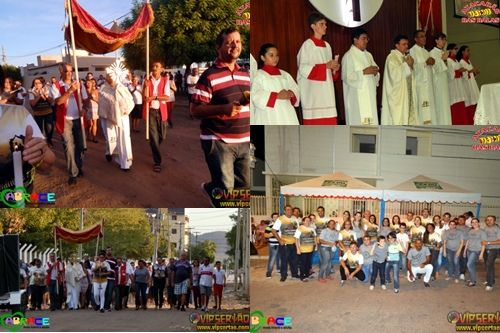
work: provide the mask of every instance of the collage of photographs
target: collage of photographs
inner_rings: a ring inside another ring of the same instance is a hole
[[[310,332],[500,332],[500,247],[500,68],[495,54],[500,54],[500,0],[88,0],[28,1],[2,0],[0,48],[0,332]]]

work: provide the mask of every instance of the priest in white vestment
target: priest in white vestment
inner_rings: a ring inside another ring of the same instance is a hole
[[[332,60],[332,50],[330,44],[322,39],[326,33],[327,25],[325,17],[318,13],[312,13],[309,17],[308,22],[314,34],[302,44],[297,56],[298,69],[297,82],[299,87],[302,110],[303,122],[304,125],[337,125],[337,111],[335,98],[334,83],[339,77],[339,70],[338,57]]]
[[[420,125],[416,106],[416,85],[413,70],[414,59],[408,54],[409,41],[407,36],[401,35],[397,35],[394,40],[395,47],[387,57],[384,69],[384,74],[382,92],[382,100],[381,125]]]
[[[129,115],[135,105],[132,96],[127,88],[120,82],[120,78],[113,72],[113,68],[107,68],[106,81],[99,93],[99,116],[103,129],[105,129],[105,134],[107,146],[107,151],[111,156],[115,155],[115,160],[120,166],[123,171],[128,171],[132,164],[133,157],[130,136],[130,128]]]
[[[468,46],[462,45],[457,53],[457,59],[462,67],[466,69],[462,77],[464,84],[465,94],[465,104],[467,111],[467,124],[472,125],[474,120],[474,116],[480,92],[475,78],[481,72],[477,68],[473,66],[470,60],[470,50]]]
[[[376,91],[380,78],[379,69],[372,56],[366,49],[369,40],[367,31],[361,28],[355,28],[352,34],[353,44],[350,49],[344,56],[342,60],[342,73],[345,113],[347,125],[379,125],[378,121]]]
[[[436,62],[425,48],[426,40],[426,36],[424,30],[419,30],[415,32],[414,37],[416,43],[410,50],[410,54],[414,60],[414,70],[416,83],[417,97],[417,103],[418,113],[420,117],[420,122],[425,125],[435,125],[437,120],[435,107],[434,88],[432,73],[432,67]]]
[[[433,71],[433,78],[436,114],[436,125],[452,125],[450,101],[448,83],[448,71],[447,60],[449,53],[445,48],[447,42],[446,35],[442,33],[436,33],[435,38],[436,45],[430,52],[430,56],[434,59],[435,63],[432,67]]]

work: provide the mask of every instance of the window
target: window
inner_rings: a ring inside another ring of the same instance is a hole
[[[427,131],[407,130],[406,133],[406,145],[405,154],[415,156],[431,156],[432,146],[432,132]]]
[[[418,155],[418,139],[417,137],[413,137],[407,136],[406,139],[406,155]]]
[[[352,150],[353,152],[362,153],[375,153],[376,151],[376,135],[368,134],[362,134],[354,133],[352,137]]]
[[[177,234],[177,229],[175,228],[173,228],[171,233],[173,234]]]

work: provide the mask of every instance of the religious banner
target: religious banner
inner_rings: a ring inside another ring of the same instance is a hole
[[[93,239],[98,237],[102,237],[103,233],[103,228],[101,223],[92,226],[86,229],[79,231],[75,231],[59,226],[54,226],[55,232],[55,237],[62,239],[71,243],[75,243],[79,244],[81,243],[85,243]]]
[[[348,183],[348,181],[346,180],[324,180],[321,186],[328,187],[341,187],[346,188]]]
[[[435,182],[414,182],[416,188],[419,189],[428,189],[441,190],[443,189],[441,185],[439,183]]]
[[[434,38],[431,38],[438,32],[442,32],[442,19],[441,0],[419,0],[417,3],[418,18],[417,23],[417,28],[426,31],[427,35],[427,44],[430,48],[430,45],[434,45]]]
[[[119,29],[113,28],[109,29],[100,24],[99,22],[80,6],[76,0],[70,0],[71,5],[74,30],[75,42],[77,48],[82,49],[95,54],[104,54],[112,52],[120,48],[126,44],[135,42],[154,20],[154,11],[149,3],[144,4],[135,22],[128,28],[122,31]],[[66,40],[71,41],[69,29],[66,29]]]

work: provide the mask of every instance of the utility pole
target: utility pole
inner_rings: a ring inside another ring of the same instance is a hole
[[[238,289],[239,266],[240,264],[239,260],[240,256],[241,236],[240,226],[241,222],[241,210],[239,207],[238,212],[236,226],[236,238],[235,255],[234,266],[235,264],[234,271],[234,276],[235,274],[234,283],[235,283],[234,290],[237,291]]]
[[[200,232],[196,231],[192,233],[195,234],[195,245],[198,245],[198,234],[202,233]]]
[[[3,64],[7,64],[7,58],[4,47],[2,44],[2,57],[1,55],[2,62]]]
[[[188,241],[187,248],[189,252],[189,261],[191,262],[192,255],[190,254],[192,253],[191,248],[192,244],[191,243],[191,230],[192,230],[196,229],[192,227],[189,227],[185,229],[188,233]]]
[[[167,224],[167,236],[166,234],[167,240],[167,244],[168,246],[167,251],[167,255],[169,259],[173,256],[171,255],[171,251],[170,226],[170,215],[168,211],[166,208],[165,213]]]
[[[82,207],[80,210],[80,231],[82,231],[84,227],[84,210]],[[79,257],[81,261],[83,257],[83,244],[80,243],[79,246],[78,257]],[[3,47],[2,50],[3,52]]]

